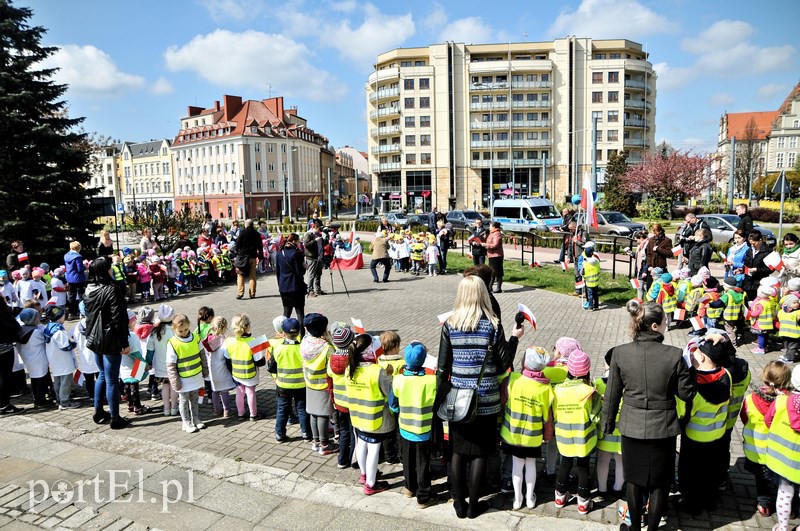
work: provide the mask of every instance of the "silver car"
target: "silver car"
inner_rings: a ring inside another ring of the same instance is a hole
[[[733,243],[733,235],[737,228],[740,219],[738,215],[732,214],[714,214],[712,215],[699,215],[697,217],[707,223],[711,231],[713,243]],[[777,241],[773,232],[754,223],[753,229],[761,233],[766,244],[771,247],[775,247]]]

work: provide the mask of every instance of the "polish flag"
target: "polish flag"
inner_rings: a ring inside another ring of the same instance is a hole
[[[145,372],[146,362],[138,358],[135,358],[131,371],[131,378],[138,381],[142,381],[144,377]]]
[[[270,344],[266,335],[262,334],[263,335],[258,336],[247,341],[249,347],[253,355],[263,352],[268,348],[269,348]]]
[[[532,326],[535,331],[537,327],[537,322],[535,317],[532,311],[524,304],[520,303],[518,306],[518,312],[522,314],[525,320],[527,320]]]
[[[684,309],[676,309],[673,314],[673,318],[676,320],[681,321],[685,320],[686,314],[686,310]]]
[[[751,313],[750,308],[746,305],[745,304],[743,310],[744,314],[744,318],[746,319],[750,319],[751,317]]]
[[[46,306],[52,305],[55,306],[57,302],[57,297],[54,295],[49,299],[45,305]]]
[[[178,289],[183,288],[184,284],[184,283],[178,280],[175,280],[175,285]]]
[[[689,319],[689,321],[692,326],[693,330],[698,331],[704,329],[705,327],[702,317],[698,316],[696,316]]]
[[[84,375],[80,370],[76,370],[73,376],[73,380],[76,386],[83,386],[85,381],[85,379]]]
[[[630,281],[631,286],[635,289],[640,289],[642,288],[642,284],[641,280],[635,278],[631,278]]]
[[[683,249],[679,244],[671,249],[674,257],[677,257],[682,255],[683,253]]]
[[[531,261],[530,263],[529,261],[529,266],[532,268],[541,268],[541,264],[537,261]]]
[[[744,266],[744,274],[748,276],[751,276],[751,268]]]
[[[351,248],[354,244],[355,240],[355,222],[354,222],[351,227],[351,231],[349,241]]]
[[[450,311],[444,313],[437,316],[438,322],[442,325],[446,322],[449,317],[453,315],[454,311]]]
[[[704,294],[698,302],[698,304],[703,304],[707,303],[711,301],[711,296],[707,294],[705,296]]]
[[[784,265],[782,261],[781,256],[776,252],[774,251],[769,254],[763,259],[764,264],[768,266],[772,271],[781,270]]]
[[[585,287],[585,283],[584,279],[579,281],[575,283],[575,289],[577,290],[582,289]]]
[[[198,404],[202,404],[204,403],[205,395],[205,388],[203,387],[199,389],[198,394]]]
[[[561,264],[562,271],[567,271],[568,265],[566,261],[562,261]]]
[[[431,375],[436,373],[438,362],[437,358],[429,354],[428,353],[422,367],[423,367],[427,375]]]
[[[353,328],[356,333],[363,334],[365,333],[365,329],[361,320],[355,318],[351,318],[351,321],[353,325]]]
[[[376,357],[379,357],[384,354],[384,350],[380,341],[379,337],[373,335],[372,340],[372,347]]]
[[[586,221],[597,230],[599,230],[598,220],[591,188],[591,181],[588,173],[584,172],[583,187],[581,191],[581,198],[580,207],[584,209],[586,213]]]
[[[24,252],[26,253],[19,253],[17,256],[18,262],[28,261],[28,253]]]
[[[466,255],[470,260],[474,258],[473,257],[471,253],[467,253],[467,255]]]

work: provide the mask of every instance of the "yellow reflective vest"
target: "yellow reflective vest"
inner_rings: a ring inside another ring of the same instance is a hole
[[[735,425],[741,409],[743,401],[751,380],[751,374],[748,368],[748,372],[745,379],[737,383],[732,383],[731,395],[727,411],[726,431],[732,429]]]
[[[800,442],[800,433],[792,429],[787,409],[788,395],[781,395],[776,398],[775,409],[775,415],[769,430],[766,452],[766,466],[778,475],[795,484],[800,484]]]
[[[758,330],[764,332],[774,330],[775,308],[773,302],[768,298],[763,299],[756,299],[753,305],[753,311],[758,306],[762,309],[755,319],[755,324],[757,324]]]
[[[558,450],[561,455],[567,457],[584,457],[590,454],[597,444],[596,426],[592,419],[593,413],[593,398],[596,391],[593,387],[580,380],[568,380],[554,387],[553,411],[555,422],[555,433]]]
[[[326,345],[315,358],[309,360],[303,359],[303,372],[306,387],[313,390],[324,390],[328,388],[327,377],[327,365],[328,359],[333,348],[331,345]]]
[[[169,343],[173,348],[178,358],[177,365],[178,373],[181,378],[188,378],[196,375],[202,372],[202,365],[199,338],[196,334],[192,334],[192,339],[187,342],[181,341],[178,337],[174,336],[169,339]]]
[[[408,376],[399,374],[393,377],[392,385],[393,393],[398,398],[399,409],[398,422],[400,429],[413,434],[422,435],[431,432],[433,417],[433,406],[436,395],[437,384],[435,375],[422,375]]]
[[[742,314],[742,309],[745,302],[745,298],[742,294],[741,300],[737,303],[734,298],[733,294],[727,292],[733,290],[726,290],[726,293],[722,296],[725,300],[725,306],[723,312],[723,319],[728,322],[732,322],[737,321]]]
[[[335,405],[343,409],[349,409],[349,406],[347,394],[347,381],[349,378],[347,374],[335,374],[331,368],[331,361],[336,354],[335,354],[328,358],[327,373],[332,380],[333,386],[333,397]]]
[[[508,378],[508,398],[500,431],[500,435],[503,441],[510,445],[524,447],[538,447],[542,445],[543,439],[543,425],[549,418],[553,400],[553,391],[549,384],[540,383],[519,373],[512,373]]]
[[[669,295],[665,289],[665,285],[662,285],[661,290],[664,294],[661,300],[662,308],[667,315],[672,314],[677,308],[677,289],[674,282],[669,284],[673,286],[673,294]]]
[[[745,400],[746,404],[747,421],[742,431],[744,453],[747,459],[754,463],[761,464],[766,464],[766,453],[769,430],[765,422],[764,416],[757,408],[752,394],[747,396]]]
[[[584,280],[587,287],[596,287],[599,285],[600,267],[599,259],[593,263],[590,263],[584,253],[582,265],[584,273]]]
[[[727,400],[719,404],[712,404],[705,400],[701,394],[697,393],[693,400],[689,420],[684,429],[684,435],[695,442],[710,442],[718,440],[724,436],[726,429],[727,414],[729,401]],[[683,417],[686,411],[686,405],[684,401],[676,399],[678,416]]]
[[[347,379],[347,399],[350,411],[351,423],[355,428],[365,432],[376,432],[381,426],[383,422],[383,412],[386,402],[386,398],[379,387],[379,378],[382,368],[375,363],[367,367],[360,367],[356,369],[352,377]]]
[[[791,312],[787,312],[780,308],[777,313],[780,327],[778,333],[779,337],[790,339],[800,338],[800,326],[798,326],[798,318],[800,318],[800,309]]]
[[[249,338],[231,337],[226,339],[225,346],[232,364],[232,377],[240,379],[249,379],[254,378],[257,374],[257,369],[254,362],[252,352],[247,342]]]
[[[394,374],[397,374],[398,370],[404,365],[404,360],[402,357],[395,359],[386,359],[386,356],[382,356],[377,359],[379,365],[385,370],[388,366],[392,366]]]
[[[567,367],[564,365],[557,364],[559,365],[549,366],[545,367],[542,371],[545,377],[547,377],[550,381],[550,385],[554,386],[563,382],[567,379],[568,371]]]
[[[597,443],[598,450],[617,454],[621,454],[621,435],[619,431],[619,418],[622,405],[622,401],[620,401],[619,409],[617,410],[615,422],[615,430],[610,434],[604,433],[600,430],[598,430],[599,436]],[[601,377],[595,380],[595,386],[599,395],[604,396],[606,390],[607,384]]]
[[[305,382],[303,374],[302,357],[300,353],[300,343],[288,343],[284,341],[273,348],[271,352],[277,366],[276,381],[276,386],[285,389],[300,389],[305,388]]]

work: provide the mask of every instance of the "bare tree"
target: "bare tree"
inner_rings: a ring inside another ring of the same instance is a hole
[[[757,126],[754,118],[751,118],[745,128],[742,138],[736,138],[734,177],[735,191],[741,197],[746,197],[749,190],[749,181],[752,170],[754,181],[758,176],[760,170],[759,166],[762,153],[759,135],[760,131]]]

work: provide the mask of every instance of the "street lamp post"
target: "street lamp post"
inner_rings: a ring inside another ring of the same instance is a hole
[[[241,178],[242,197],[243,201],[242,208],[243,215],[243,219],[247,219],[247,215],[246,194],[246,186],[245,175],[243,174]]]

